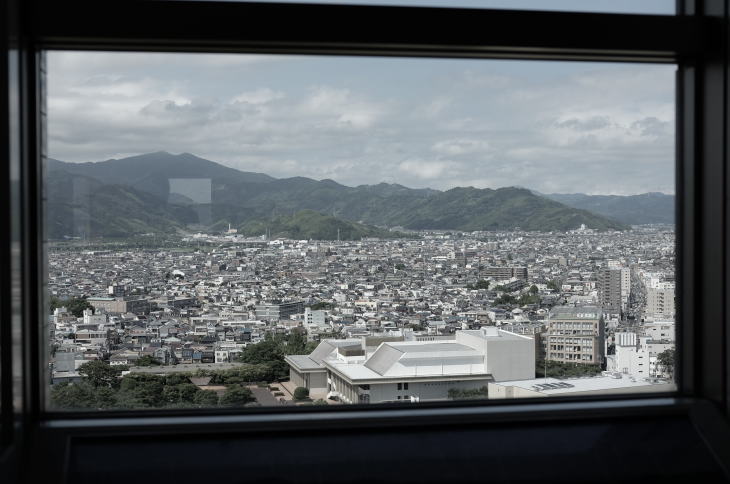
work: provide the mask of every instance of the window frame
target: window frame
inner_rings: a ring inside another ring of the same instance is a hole
[[[0,275],[0,315],[11,318],[0,333],[2,400],[2,431],[6,442],[21,442],[25,430],[47,432],[52,441],[76,434],[175,432],[183,428],[192,432],[217,428],[242,432],[285,427],[387,425],[393,421],[413,425],[486,421],[537,421],[556,418],[584,418],[601,415],[613,417],[662,414],[694,413],[700,426],[713,415],[727,414],[730,332],[726,331],[730,295],[727,229],[730,223],[726,197],[730,174],[725,168],[730,133],[728,118],[727,1],[679,2],[676,16],[447,8],[237,3],[231,2],[131,0],[59,2],[51,0],[8,0],[4,5],[7,21],[0,75],[8,93],[0,107],[3,111],[2,133],[8,164],[0,178],[8,195],[0,199],[2,225],[8,235],[0,246],[0,259],[13,269]],[[44,258],[42,216],[42,157],[45,153],[41,122],[45,107],[41,93],[42,49],[305,54],[677,63],[677,316],[678,392],[669,394],[552,398],[537,404],[528,401],[424,403],[411,407],[397,404],[372,406],[351,405],[335,409],[305,408],[253,408],[244,412],[223,410],[56,413],[44,410],[42,308]],[[249,28],[241,30],[241,20],[254,18]]]

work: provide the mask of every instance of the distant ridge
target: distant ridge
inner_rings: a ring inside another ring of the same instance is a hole
[[[587,210],[610,218],[629,225],[656,224],[675,224],[675,196],[656,192],[650,192],[643,194],[626,196],[608,195],[588,195],[580,193],[574,194],[548,194],[543,196],[575,208]]]
[[[402,227],[406,229],[463,230],[506,230],[563,231],[577,228],[582,225],[599,230],[627,229],[623,223],[537,195],[526,189],[511,187],[497,189],[455,188],[445,191],[430,189],[413,189],[396,184],[364,185],[349,187],[328,179],[319,181],[304,177],[275,178],[265,174],[241,171],[186,153],[174,155],[163,151],[125,158],[89,163],[68,163],[49,159],[47,167],[49,190],[48,231],[51,238],[78,236],[81,225],[87,237],[116,237],[157,231],[168,233],[196,229],[219,229],[229,224],[249,234],[263,222],[277,222],[283,226],[282,233],[302,233],[313,239],[332,239],[331,226],[336,223],[355,223],[354,237],[374,232],[372,226]],[[302,225],[305,220],[323,229],[319,231],[310,231]],[[311,214],[317,213],[330,218],[325,220]]]

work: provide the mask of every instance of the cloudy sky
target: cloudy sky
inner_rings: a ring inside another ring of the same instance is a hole
[[[49,155],[70,162],[97,161],[155,151],[188,152],[241,170],[263,172],[276,177],[301,176],[332,179],[347,185],[393,182],[412,187],[450,188],[455,186],[496,187],[518,185],[549,193],[631,194],[652,191],[674,193],[674,66],[632,64],[422,59],[184,54],[48,52]]]

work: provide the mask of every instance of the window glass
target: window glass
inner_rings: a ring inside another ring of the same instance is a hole
[[[47,252],[49,408],[65,410],[330,405],[568,396],[601,393],[657,392],[674,390],[674,65],[293,56],[66,52],[47,52],[48,155],[44,175]]]
[[[676,1],[671,0],[523,0],[288,0],[287,3],[305,3],[403,6],[434,7],[504,9],[525,10],[566,11],[608,13],[661,14],[672,15],[676,13]],[[276,0],[262,0],[266,2],[273,2]]]

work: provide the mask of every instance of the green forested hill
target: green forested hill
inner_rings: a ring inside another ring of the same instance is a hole
[[[572,207],[587,210],[613,219],[625,224],[675,224],[675,196],[655,192],[636,195],[621,196],[615,195],[558,194],[549,194],[543,196]]]
[[[175,155],[163,152],[110,161],[75,164],[50,159],[47,167],[48,205],[48,231],[51,238],[67,236],[116,237],[149,232],[170,233],[181,230],[222,230],[230,224],[248,233],[259,235],[265,232],[265,227],[296,238],[335,239],[337,226],[343,239],[375,235],[379,229],[363,225],[442,230],[507,230],[517,228],[540,231],[560,231],[578,228],[582,225],[599,230],[627,228],[624,224],[586,210],[571,207],[520,188],[481,189],[460,187],[445,191],[429,189],[412,189],[396,184],[361,185],[352,188],[327,179],[319,181],[302,177],[276,179],[264,174],[239,171],[189,154]]]
[[[309,210],[304,210],[291,215],[282,215],[269,220],[254,220],[246,222],[240,229],[240,233],[250,236],[257,236],[269,233],[270,237],[275,238],[280,237],[296,239],[336,240],[339,235],[340,240],[358,240],[368,237],[389,238],[404,237],[404,234],[340,219]]]

